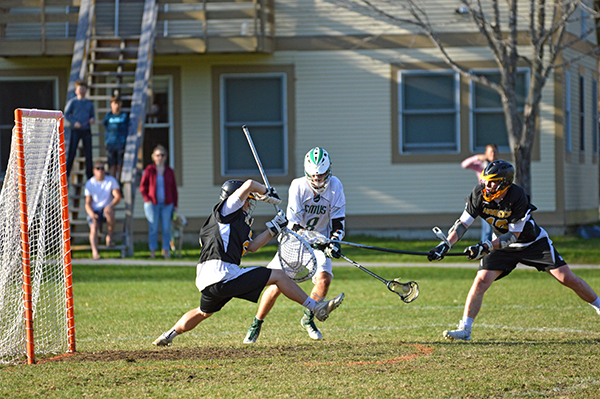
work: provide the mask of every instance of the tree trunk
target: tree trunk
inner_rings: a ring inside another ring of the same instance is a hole
[[[528,195],[531,195],[531,147],[527,146],[521,146],[517,148],[513,148],[513,152],[515,172],[515,183],[523,188]]]

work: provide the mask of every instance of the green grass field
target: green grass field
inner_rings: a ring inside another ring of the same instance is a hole
[[[326,339],[313,343],[299,325],[302,307],[282,297],[266,320],[258,343],[250,346],[241,344],[256,309],[256,304],[234,299],[223,310],[201,324],[194,330],[176,339],[172,348],[155,348],[150,343],[188,310],[198,305],[200,296],[194,285],[195,268],[175,266],[74,266],[77,354],[59,359],[46,359],[35,365],[0,365],[0,398],[188,398],[497,398],[600,398],[600,317],[573,293],[556,282],[547,274],[520,268],[492,286],[474,326],[472,343],[450,343],[443,340],[442,330],[454,327],[461,317],[465,298],[476,269],[422,267],[371,267],[373,271],[389,279],[397,277],[418,280],[421,296],[412,304],[405,304],[380,282],[354,267],[336,267],[330,295],[346,292],[346,299],[325,323],[318,323]],[[600,293],[600,271],[596,269],[576,269],[577,273]],[[310,290],[310,283],[303,283],[303,289]]]

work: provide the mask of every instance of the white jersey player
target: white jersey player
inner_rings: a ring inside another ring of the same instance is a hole
[[[287,211],[288,227],[296,231],[303,229],[317,232],[334,240],[342,240],[344,236],[345,224],[345,198],[341,181],[331,173],[331,161],[328,152],[319,147],[315,147],[306,154],[304,162],[305,176],[293,180],[290,186],[289,191]],[[317,257],[318,263],[316,272],[312,280],[314,285],[310,296],[314,299],[320,300],[326,296],[333,277],[331,257],[340,258],[340,243],[332,243],[322,251],[315,250]],[[264,319],[272,308],[281,292],[276,287],[270,287],[263,294],[258,311],[244,339],[244,343],[255,343],[259,335]],[[322,335],[314,322],[314,314],[308,310],[302,318],[301,323],[302,327],[306,329],[310,337],[315,340],[322,340]],[[268,264],[269,268],[280,269],[278,257],[277,256]]]

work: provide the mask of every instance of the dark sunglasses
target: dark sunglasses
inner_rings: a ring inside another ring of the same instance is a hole
[[[100,167],[94,167],[94,169],[99,170],[103,170],[104,172],[105,168],[102,166]]]

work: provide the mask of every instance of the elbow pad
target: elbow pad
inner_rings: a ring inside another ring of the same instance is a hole
[[[452,232],[456,232],[459,241],[462,237],[463,237],[467,230],[467,229],[461,221],[460,219],[457,219],[453,226],[448,230],[448,235],[449,237]]]
[[[511,232],[506,232],[508,233],[503,234],[498,237],[499,241],[499,248],[504,248],[517,241],[517,237]]]

